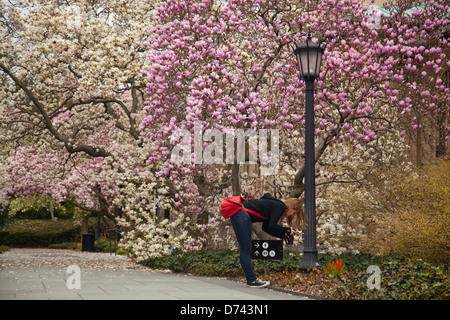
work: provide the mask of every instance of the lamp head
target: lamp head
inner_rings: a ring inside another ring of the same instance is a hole
[[[299,70],[301,77],[305,80],[313,78],[314,79],[319,77],[322,58],[326,45],[325,43],[321,42],[317,44],[312,41],[310,31],[308,33],[307,41],[299,46],[296,43],[296,48],[292,50],[296,56]]]

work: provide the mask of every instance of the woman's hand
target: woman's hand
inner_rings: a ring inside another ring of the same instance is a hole
[[[293,228],[289,228],[289,230],[286,230],[285,237],[286,238],[291,237],[289,236],[294,236],[295,232]]]

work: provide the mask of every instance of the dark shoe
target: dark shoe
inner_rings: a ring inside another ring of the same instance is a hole
[[[256,281],[251,282],[247,282],[247,285],[252,288],[262,288],[266,287],[271,284],[270,283],[269,281],[262,281],[259,279],[254,280]]]

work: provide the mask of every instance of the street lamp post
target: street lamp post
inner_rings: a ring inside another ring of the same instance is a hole
[[[315,188],[315,159],[314,136],[314,80],[319,77],[322,56],[325,50],[325,43],[317,44],[311,41],[311,33],[308,33],[307,41],[299,46],[297,45],[293,51],[296,56],[301,79],[305,81],[305,143],[305,208],[307,219],[307,226],[304,235],[304,247],[303,258],[299,268],[302,271],[309,271],[320,266],[317,255],[316,240],[316,211]]]

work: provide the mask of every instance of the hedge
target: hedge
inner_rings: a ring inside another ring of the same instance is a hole
[[[80,233],[80,227],[76,227],[67,230],[53,231],[12,231],[0,230],[0,245],[17,246],[43,247],[47,247],[51,244],[57,243],[70,242],[75,239],[79,239]]]

